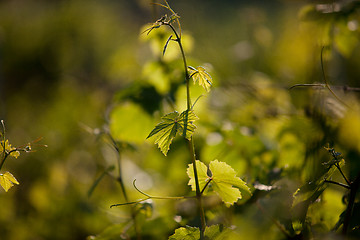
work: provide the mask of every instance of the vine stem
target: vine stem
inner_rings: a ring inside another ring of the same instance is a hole
[[[8,157],[8,153],[7,155],[5,151],[4,152],[4,156],[0,165],[0,170],[1,170],[4,164],[7,157]]]
[[[335,165],[337,169],[338,169],[341,174],[343,178],[349,186],[350,185],[351,185],[350,181],[347,179],[340,167],[339,163],[336,163]]]
[[[325,180],[327,179],[323,180],[327,183],[329,183],[343,187],[347,189],[351,189],[352,188],[348,185],[341,183],[329,180]]]
[[[126,202],[129,202],[128,196],[126,190],[122,176],[121,157],[121,151],[117,143],[113,137],[112,138],[111,134],[108,134],[108,136],[116,152],[118,153],[117,156],[118,173],[118,177],[116,179],[117,181],[120,185],[122,193]],[[136,218],[136,214],[133,207],[131,207],[131,217],[134,224],[134,228],[137,240],[141,240],[141,236],[139,228],[137,224]]]
[[[345,216],[343,224],[342,234],[346,237],[347,233],[350,223],[351,218],[353,214],[353,210],[355,202],[356,194],[360,186],[360,173],[359,173],[356,178],[352,183],[351,181],[350,188],[349,201],[345,212]]]
[[[0,170],[1,170],[3,165],[5,161],[8,156],[7,152],[6,154],[5,143],[6,139],[5,134],[5,125],[3,120],[1,120],[2,132],[2,134],[0,131],[0,136],[2,136],[2,141],[1,145],[3,150],[3,158],[0,164]]]
[[[184,132],[184,136],[188,144],[189,149],[190,153],[191,161],[193,165],[194,174],[196,191],[196,196],[198,204],[198,208],[200,216],[201,222],[200,235],[200,239],[204,239],[204,234],[206,226],[206,222],[204,210],[202,202],[202,193],[200,189],[198,176],[197,172],[196,161],[195,149],[193,139],[191,136],[189,140],[186,138],[187,116],[186,114]],[[176,30],[171,24],[167,24],[172,30],[174,33],[176,37],[175,41],[178,43],[181,53],[183,61],[184,66],[184,70],[186,82],[187,104],[187,114],[192,108],[190,94],[190,78],[191,80],[188,70],[188,65],[187,65],[185,53],[181,42],[181,38],[178,34]]]

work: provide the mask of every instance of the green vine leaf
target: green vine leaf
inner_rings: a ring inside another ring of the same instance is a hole
[[[210,87],[212,86],[212,78],[209,73],[206,72],[205,68],[200,66],[196,68],[189,66],[189,71],[190,75],[193,79],[194,83],[198,83],[200,85],[208,92],[210,91]]]
[[[218,160],[210,161],[209,167],[210,173],[211,171],[211,176],[208,175],[206,165],[196,160],[196,164],[198,172],[199,185],[202,190],[208,182],[211,181],[210,184],[214,192],[216,192],[225,204],[227,206],[233,205],[237,200],[242,198],[242,192],[245,193],[251,194],[250,188],[246,184],[244,181],[237,177],[235,170],[224,162],[219,162]],[[187,171],[187,173],[190,179],[188,185],[191,185],[193,191],[195,191],[195,180],[193,172],[193,164],[189,164]]]
[[[205,164],[198,160],[196,160],[196,165],[200,189],[203,189],[208,181],[210,180],[209,176],[207,174],[207,167]],[[188,185],[190,185],[193,191],[196,191],[196,186],[195,181],[193,164],[189,164],[187,170],[187,175],[188,175],[190,179],[188,183]]]
[[[200,232],[199,228],[187,226],[185,227],[183,227],[176,229],[174,234],[169,237],[169,240],[196,240],[200,239]]]
[[[10,152],[10,156],[11,156],[15,158],[19,157],[20,156],[20,152],[15,149],[17,148],[12,147],[10,143],[9,143],[7,139],[4,144],[4,141],[0,141],[0,152],[3,153],[9,154]]]
[[[226,228],[221,225],[213,225],[205,228],[205,239],[214,240],[220,240],[235,239],[235,234],[232,234],[231,230],[228,228]],[[199,228],[187,226],[185,227],[181,227],[175,230],[175,232],[171,237],[170,235],[169,240],[196,240],[200,239],[200,232]]]
[[[5,172],[4,174],[0,174],[0,184],[5,191],[7,192],[10,188],[14,186],[14,184],[20,185],[19,184],[19,183],[13,175],[9,172]]]
[[[251,193],[250,189],[244,181],[237,177],[235,170],[224,162],[219,162],[218,159],[210,162],[209,168],[212,173],[212,186],[215,192],[220,196],[223,201],[227,206],[232,205],[239,199],[243,198],[242,197],[241,191]]]
[[[162,121],[158,124],[155,127],[150,133],[147,138],[149,138],[156,135],[155,144],[157,144],[163,154],[166,156],[169,149],[171,143],[177,134],[183,135],[186,139],[190,140],[192,135],[196,128],[196,126],[192,123],[199,118],[191,111],[185,110],[180,114],[176,111],[169,113],[162,117]]]

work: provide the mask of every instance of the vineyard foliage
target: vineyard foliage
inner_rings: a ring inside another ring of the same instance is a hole
[[[204,1],[139,1],[96,1],[92,0],[24,1],[0,1],[0,187],[0,239],[16,240],[29,239],[80,239],[105,240],[128,239],[231,239],[360,239],[360,85],[360,5],[358,1]]]

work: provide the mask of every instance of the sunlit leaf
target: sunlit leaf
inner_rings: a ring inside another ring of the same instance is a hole
[[[196,164],[197,172],[199,183],[200,191],[203,189],[209,179],[210,179],[207,174],[207,167],[205,164],[198,160],[196,160]],[[187,175],[188,175],[190,179],[188,183],[188,185],[190,185],[193,191],[196,191],[196,186],[195,181],[193,164],[189,164],[189,166],[187,169]]]
[[[196,127],[193,122],[198,119],[194,112],[186,110],[180,114],[176,111],[167,114],[161,118],[163,121],[156,125],[155,127],[150,133],[147,138],[149,138],[156,135],[155,144],[157,144],[163,154],[166,156],[169,149],[171,143],[177,134],[184,136],[188,139],[190,139]]]
[[[250,188],[246,184],[244,181],[237,177],[235,170],[224,162],[219,162],[218,159],[210,162],[209,168],[212,173],[212,185],[214,190],[221,198],[226,205],[233,205],[237,200],[242,198],[241,192],[247,192],[251,194]]]
[[[190,76],[192,76],[194,83],[197,83],[202,86],[205,90],[209,92],[212,85],[212,79],[209,73],[206,72],[205,68],[204,68],[200,66],[196,68],[189,66],[189,70]]]
[[[19,183],[15,178],[10,172],[5,172],[4,174],[0,174],[0,184],[6,192],[12,187],[16,184],[18,185]]]
[[[234,233],[232,237],[230,228],[226,228],[221,225],[211,225],[213,226],[206,227],[204,235],[205,235],[205,239],[214,240],[221,240],[234,239]],[[169,240],[198,240],[200,237],[200,232],[199,228],[187,226],[186,227],[182,227],[175,230],[175,232],[171,237],[170,235]]]
[[[199,228],[187,226],[185,227],[183,227],[176,229],[174,234],[169,237],[169,240],[196,240],[200,239],[200,232]]]
[[[110,115],[110,132],[115,140],[124,142],[135,143],[142,143],[147,134],[147,129],[151,128],[154,124],[152,119],[150,115],[146,113],[144,109],[139,105],[131,102],[127,102],[127,103],[116,106],[112,111]]]
[[[232,205],[238,200],[242,198],[242,192],[245,193],[251,194],[250,188],[246,184],[244,181],[237,177],[235,170],[224,162],[219,162],[218,160],[210,161],[209,168],[211,173],[209,177],[206,165],[200,162],[201,161],[196,161],[197,170],[199,182],[199,186],[202,191],[207,182],[211,179],[210,183],[213,189],[227,206]],[[195,180],[193,170],[193,164],[189,164],[187,171],[187,173],[190,178],[189,184],[192,188],[192,190],[196,191],[195,184]]]
[[[4,141],[0,141],[0,152],[3,153],[1,152],[6,152],[8,155],[10,152],[10,156],[15,157],[13,158],[18,158],[16,157],[20,156],[20,152],[15,150],[17,149],[13,147],[12,147],[10,143],[9,143],[7,139],[4,144]]]

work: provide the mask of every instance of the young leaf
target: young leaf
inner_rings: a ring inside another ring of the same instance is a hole
[[[211,85],[212,87],[212,79],[209,73],[206,72],[205,68],[204,68],[200,66],[196,68],[190,66],[188,67],[189,69],[190,75],[193,79],[194,83],[198,82],[199,86],[200,84],[208,93],[210,90]]]
[[[0,184],[6,192],[15,184],[17,184],[18,185],[19,183],[15,178],[10,172],[5,172],[4,174],[0,174]]]
[[[237,177],[235,170],[224,162],[219,162],[218,159],[210,162],[209,168],[212,173],[212,185],[215,192],[220,196],[223,201],[227,206],[232,205],[238,200],[242,198],[241,192],[247,192],[251,195],[251,191],[244,181]]]
[[[0,152],[3,153],[1,152],[6,152],[8,155],[10,152],[10,156],[15,157],[13,158],[18,158],[16,157],[20,156],[20,152],[15,150],[17,149],[13,147],[12,147],[10,143],[9,143],[7,139],[4,144],[4,141],[0,141]]]
[[[232,235],[232,231],[228,228],[224,227],[221,225],[213,225],[208,227],[205,230],[205,237],[206,239],[217,240],[225,240],[234,239],[238,239],[240,238],[233,233]]]
[[[187,226],[185,227],[183,227],[176,229],[174,234],[169,237],[169,240],[196,240],[200,239],[200,232],[199,228]]]
[[[221,240],[238,239],[238,237],[234,238],[236,234],[232,234],[231,230],[228,228],[224,227],[221,225],[213,225],[205,228],[205,239],[214,240]],[[175,230],[175,232],[171,237],[170,235],[169,240],[196,240],[200,239],[200,232],[199,228],[187,226],[186,227],[182,227]]]
[[[232,205],[238,200],[242,198],[242,192],[246,192],[251,194],[250,188],[246,184],[244,181],[237,177],[235,170],[224,162],[220,162],[216,160],[210,162],[209,167],[211,173],[211,177],[207,173],[207,168],[205,164],[197,160],[196,163],[198,175],[199,185],[200,189],[203,189],[207,182],[211,179],[210,183],[213,189],[227,206]],[[193,171],[193,165],[189,164],[187,171],[187,173],[190,179],[188,185],[191,185],[193,191],[195,191],[195,181]]]
[[[155,144],[157,144],[163,154],[166,156],[172,141],[175,137],[177,133],[183,136],[189,140],[191,137],[196,127],[193,123],[198,118],[191,109],[191,111],[186,110],[180,114],[177,111],[167,114],[161,118],[163,121],[156,125],[155,127],[150,133],[147,138],[149,138],[156,135]]]
[[[202,190],[210,179],[207,174],[207,167],[205,164],[198,160],[196,160],[196,165],[199,183],[200,190]],[[193,164],[189,164],[187,170],[187,175],[188,175],[190,179],[188,183],[188,185],[190,185],[193,191],[196,191],[196,186],[195,181]]]

